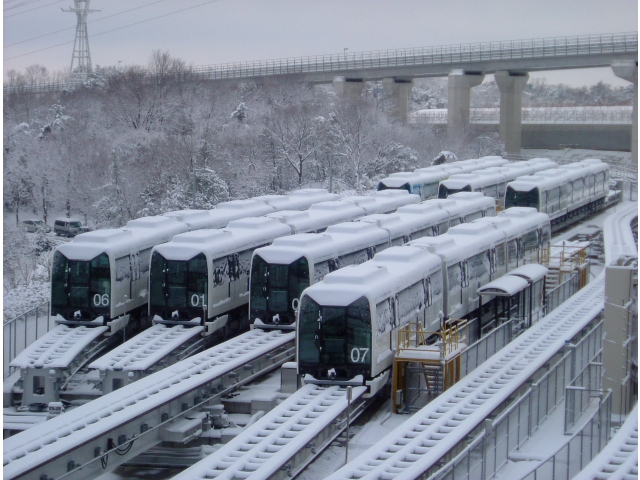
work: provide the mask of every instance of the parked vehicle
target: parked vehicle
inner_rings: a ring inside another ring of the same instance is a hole
[[[66,218],[55,219],[54,226],[54,232],[58,235],[70,237],[74,237],[78,234],[88,231],[88,227],[83,227],[80,221],[72,219]]]
[[[25,228],[27,232],[33,233],[40,230],[48,233],[52,231],[51,227],[42,220],[34,219],[23,220],[22,224]]]

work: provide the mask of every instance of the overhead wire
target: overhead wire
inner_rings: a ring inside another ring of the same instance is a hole
[[[10,10],[18,8],[42,1],[43,0],[16,0],[18,1],[10,2],[3,2],[3,10]]]
[[[186,11],[191,9],[196,8],[219,1],[220,0],[210,0],[205,2],[178,10],[140,21],[94,34],[91,36],[94,37],[99,36],[126,28],[169,16]],[[4,58],[5,61],[26,56],[43,51],[69,44],[74,43],[74,40],[47,47],[6,58]]]
[[[92,21],[88,21],[87,24],[92,24],[101,21],[126,13],[143,8],[162,2],[167,0],[156,0],[156,1],[143,5],[102,17]],[[52,32],[44,34],[24,40],[3,46],[3,49],[6,48],[48,36],[65,31],[73,30],[77,27],[74,26],[72,27],[68,27]]]
[[[3,15],[3,18],[9,18],[25,13],[32,11],[52,5],[58,3],[60,3],[66,0],[58,0],[53,2],[43,5],[26,10],[8,15]],[[11,7],[4,10],[10,10],[14,8],[18,8],[17,6],[15,7]],[[26,6],[26,4],[24,5],[20,5],[22,6]]]

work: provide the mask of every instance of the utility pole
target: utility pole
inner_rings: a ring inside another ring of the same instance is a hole
[[[89,13],[98,12],[101,10],[90,10],[90,0],[73,0],[75,5],[67,10],[62,9],[63,12],[70,13],[76,13],[77,19],[76,35],[74,43],[74,47],[72,55],[69,82],[72,85],[86,80],[92,69],[87,30],[87,17]],[[74,72],[74,63],[76,64]]]

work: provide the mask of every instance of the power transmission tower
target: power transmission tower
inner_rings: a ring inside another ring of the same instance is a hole
[[[91,0],[74,0],[74,6],[66,10],[62,9],[63,12],[68,12],[76,13],[77,21],[76,34],[72,56],[69,80],[70,84],[78,83],[86,80],[92,69],[87,30],[87,17],[89,13],[98,12],[101,10],[89,10]]]

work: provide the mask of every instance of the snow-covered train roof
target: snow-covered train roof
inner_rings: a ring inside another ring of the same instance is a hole
[[[423,237],[419,239],[411,241],[407,245],[424,249],[439,256],[449,264],[454,264],[485,251],[504,241],[504,234],[498,231],[488,224],[478,223],[461,224],[450,228],[446,234],[435,237]]]
[[[451,174],[443,169],[424,169],[424,170],[412,172],[401,172],[393,173],[388,177],[379,181],[389,187],[400,187],[406,183],[413,184],[422,184],[437,183],[442,180],[449,177]]]
[[[347,306],[363,296],[367,297],[370,301],[371,306],[375,306],[379,301],[419,281],[423,278],[441,269],[441,261],[437,256],[429,254],[422,249],[403,246],[389,248],[377,254],[372,260],[356,266],[349,266],[333,272],[325,276],[323,281],[315,284],[304,291],[303,296],[308,296],[321,305],[330,306]]]
[[[78,235],[69,242],[59,246],[57,250],[71,260],[90,260],[103,253],[107,253],[111,258],[116,258],[149,248],[161,243],[169,241],[174,235],[188,231],[187,225],[178,221],[177,219],[163,216],[150,216],[129,221],[125,227],[117,229],[107,229],[92,231]]]
[[[175,260],[189,260],[202,252],[210,258],[217,258],[240,251],[269,243],[276,237],[290,235],[291,231],[289,227],[275,219],[264,217],[251,217],[230,222],[226,228],[220,229],[208,229],[198,230],[177,235],[169,242],[155,247],[153,252],[157,252],[166,259]]]
[[[471,201],[470,197],[456,197],[459,199],[454,199],[453,197],[445,199],[434,199],[426,200],[422,205],[434,206],[447,212],[451,218],[458,218],[472,212],[469,209],[471,204],[472,211],[476,211],[495,207],[495,201],[493,198],[484,196],[481,192],[467,192],[470,193],[476,193],[478,196]],[[408,207],[403,207],[402,211],[409,211],[409,208],[413,208],[413,206]]]
[[[276,212],[266,215],[267,218],[273,218],[289,226],[292,234],[319,230],[324,229],[333,224],[345,221],[350,221],[365,215],[365,211],[361,208],[351,203],[342,200],[338,201],[323,202],[315,204],[305,211],[286,211]]]
[[[254,255],[258,255],[267,262],[273,264],[289,264],[304,256],[315,263],[329,259],[370,246],[388,242],[388,233],[374,225],[360,222],[347,222],[331,226],[322,234],[309,234],[305,233],[276,239],[272,245],[255,250]]]
[[[557,163],[544,159],[535,159],[539,161],[533,162],[528,161],[501,167],[477,170],[467,174],[453,175],[440,183],[450,189],[460,189],[468,185],[473,189],[483,188],[489,185],[493,185],[502,183],[513,180],[521,176],[557,167]]]
[[[561,166],[560,168],[554,169],[544,170],[531,175],[519,177],[510,182],[506,185],[517,191],[529,191],[535,188],[547,190],[577,179],[582,178],[589,174],[593,174],[609,170],[609,165],[603,162],[595,162],[594,159],[590,159],[586,163],[580,162],[573,164]]]
[[[535,208],[525,207],[513,207],[499,213],[497,217],[486,217],[474,220],[472,223],[480,223],[489,224],[498,230],[502,231],[506,236],[507,241],[520,236],[525,233],[536,230],[544,226],[550,227],[550,219],[548,215],[543,213],[538,212]]]
[[[399,172],[393,173],[388,177],[380,180],[380,183],[390,188],[399,188],[406,184],[426,184],[439,182],[455,174],[471,172],[475,170],[493,167],[498,167],[504,165],[509,164],[509,161],[497,156],[491,156],[478,159],[472,159],[416,169],[414,172]]]
[[[419,231],[430,226],[435,226],[440,224],[449,220],[449,214],[444,210],[430,206],[425,206],[419,209],[403,210],[404,207],[396,212],[391,214],[381,214],[371,215],[357,220],[361,222],[374,224],[388,232],[389,236],[393,239]]]
[[[342,199],[347,202],[352,203],[364,209],[367,214],[384,213],[392,212],[405,205],[416,204],[420,202],[420,195],[411,194],[405,190],[383,190],[371,195],[360,195],[345,197]]]
[[[474,211],[482,210],[491,207],[495,207],[495,198],[484,195],[482,192],[458,192],[454,194],[449,195],[447,199],[439,199],[442,200],[452,200],[461,203],[463,203],[473,208],[474,207]],[[446,201],[440,204],[442,205],[446,205]]]
[[[285,195],[268,195],[253,197],[253,200],[260,201],[275,208],[276,211],[285,210],[306,210],[313,204],[325,201],[331,201],[340,199],[340,195],[331,193],[324,189],[307,188],[307,189],[294,190]]]

